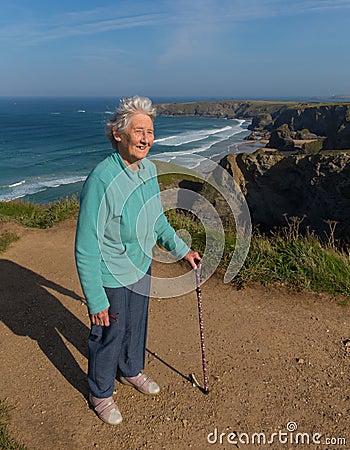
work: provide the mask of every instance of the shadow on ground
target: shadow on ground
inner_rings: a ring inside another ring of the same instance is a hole
[[[41,350],[51,362],[75,389],[87,396],[86,374],[82,371],[76,360],[63,341],[62,336],[78,350],[83,356],[87,357],[87,338],[89,331],[87,327],[60,302],[58,298],[50,293],[48,289],[52,290],[69,297],[75,301],[84,301],[78,294],[41,276],[34,272],[11,261],[2,259],[0,263],[0,318],[13,333],[20,336],[27,336],[36,341]]]

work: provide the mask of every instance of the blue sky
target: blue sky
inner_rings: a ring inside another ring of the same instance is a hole
[[[195,0],[123,1],[61,0],[56,2],[48,0],[0,0],[0,49],[1,55],[0,96],[122,96],[136,94],[158,97],[266,98],[350,94],[350,0]]]

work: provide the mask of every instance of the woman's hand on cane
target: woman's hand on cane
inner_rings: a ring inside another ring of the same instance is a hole
[[[193,269],[196,269],[197,267],[197,266],[201,260],[201,258],[197,251],[190,250],[183,258],[185,260],[189,262]]]

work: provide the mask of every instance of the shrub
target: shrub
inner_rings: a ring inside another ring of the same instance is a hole
[[[68,198],[60,200],[48,205],[40,205],[28,202],[17,201],[11,202],[0,202],[0,221],[5,222],[3,221],[13,220],[25,226],[37,228],[48,228],[59,222],[76,216],[78,212],[79,206],[78,200],[74,197]]]

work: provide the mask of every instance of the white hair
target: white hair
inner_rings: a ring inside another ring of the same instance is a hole
[[[115,139],[113,134],[113,130],[117,130],[119,134],[125,132],[129,125],[131,117],[136,114],[141,113],[147,115],[154,121],[156,114],[156,108],[152,105],[152,101],[146,97],[134,96],[121,99],[119,107],[116,109],[112,118],[106,122],[106,135],[111,142],[113,147],[117,149],[117,143]]]

